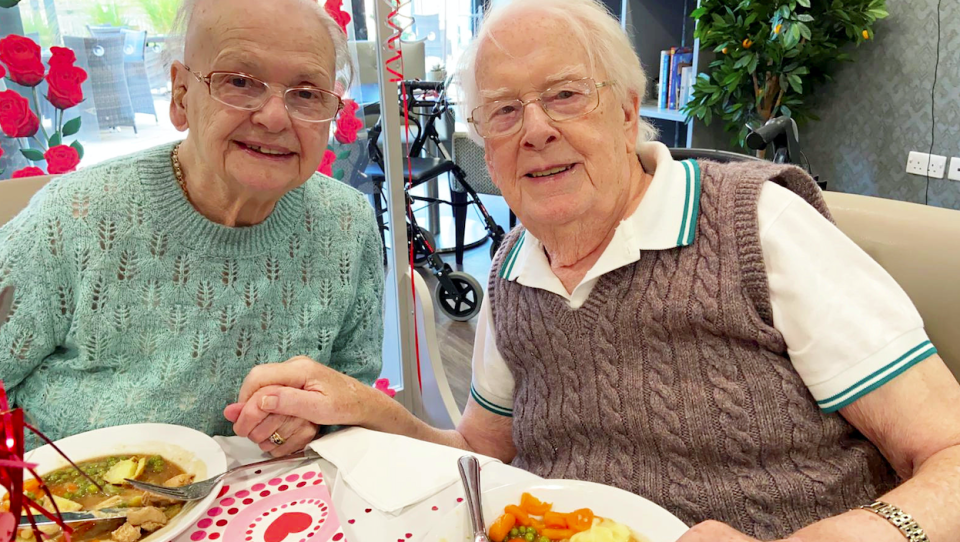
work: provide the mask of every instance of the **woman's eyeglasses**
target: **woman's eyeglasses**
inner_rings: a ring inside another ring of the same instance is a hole
[[[274,93],[269,84],[253,76],[238,72],[215,71],[205,75],[200,72],[195,72],[186,67],[198,80],[207,84],[211,97],[224,104],[238,109],[252,111],[261,109]],[[342,99],[335,93],[309,86],[288,87],[281,93],[287,110],[292,117],[308,122],[321,122],[333,120],[343,107]]]

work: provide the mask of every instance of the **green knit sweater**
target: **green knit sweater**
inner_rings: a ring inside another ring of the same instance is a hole
[[[318,174],[282,198],[266,221],[253,227],[231,228],[208,221],[187,202],[176,181],[170,160],[172,145],[165,145],[58,178],[38,193],[24,211],[0,229],[0,286],[16,285],[16,296],[7,325],[0,328],[0,375],[15,405],[23,408],[47,436],[55,439],[101,427],[138,422],[162,422],[186,425],[210,434],[233,434],[221,410],[235,400],[244,377],[253,366],[303,355],[371,384],[381,371],[383,274],[380,238],[370,205],[357,190]]]

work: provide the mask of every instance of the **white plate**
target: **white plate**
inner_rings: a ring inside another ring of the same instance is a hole
[[[544,480],[509,485],[483,491],[482,496],[484,518],[489,526],[503,511],[505,506],[520,503],[522,493],[528,492],[542,501],[553,503],[553,509],[560,512],[570,512],[583,508],[590,508],[596,515],[611,519],[627,526],[650,542],[674,542],[689,529],[683,522],[659,506],[641,497],[617,488],[589,482],[566,480]],[[421,542],[473,542],[472,530],[465,502],[440,519]]]
[[[226,456],[220,446],[210,437],[196,430],[180,426],[164,424],[136,424],[99,429],[65,438],[54,443],[76,463],[111,455],[128,454],[141,454],[160,455],[174,462],[188,473],[194,474],[197,481],[209,478],[227,470]],[[221,486],[219,485],[203,500],[190,503],[163,528],[144,538],[139,542],[170,540],[193,524],[210,506],[217,496]],[[69,465],[51,446],[45,445],[26,454],[25,460],[39,464],[37,471],[41,476]]]

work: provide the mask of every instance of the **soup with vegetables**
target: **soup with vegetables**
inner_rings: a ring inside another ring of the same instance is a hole
[[[78,463],[78,467],[101,486],[102,491],[74,467],[67,467],[42,476],[61,512],[93,511],[107,509],[127,509],[126,519],[71,524],[74,532],[70,539],[76,542],[135,542],[164,526],[182,510],[182,503],[133,488],[125,479],[129,479],[176,488],[193,482],[193,475],[185,473],[179,466],[159,455],[116,455]],[[36,479],[24,483],[25,494],[49,510],[54,510]],[[39,527],[45,534],[52,535],[55,542],[64,540],[57,525]],[[29,529],[20,529],[17,542],[35,542],[35,534]]]

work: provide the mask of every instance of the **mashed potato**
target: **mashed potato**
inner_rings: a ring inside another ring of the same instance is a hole
[[[569,542],[646,542],[646,540],[633,533],[628,527],[608,519],[598,520],[589,530],[574,535]]]

